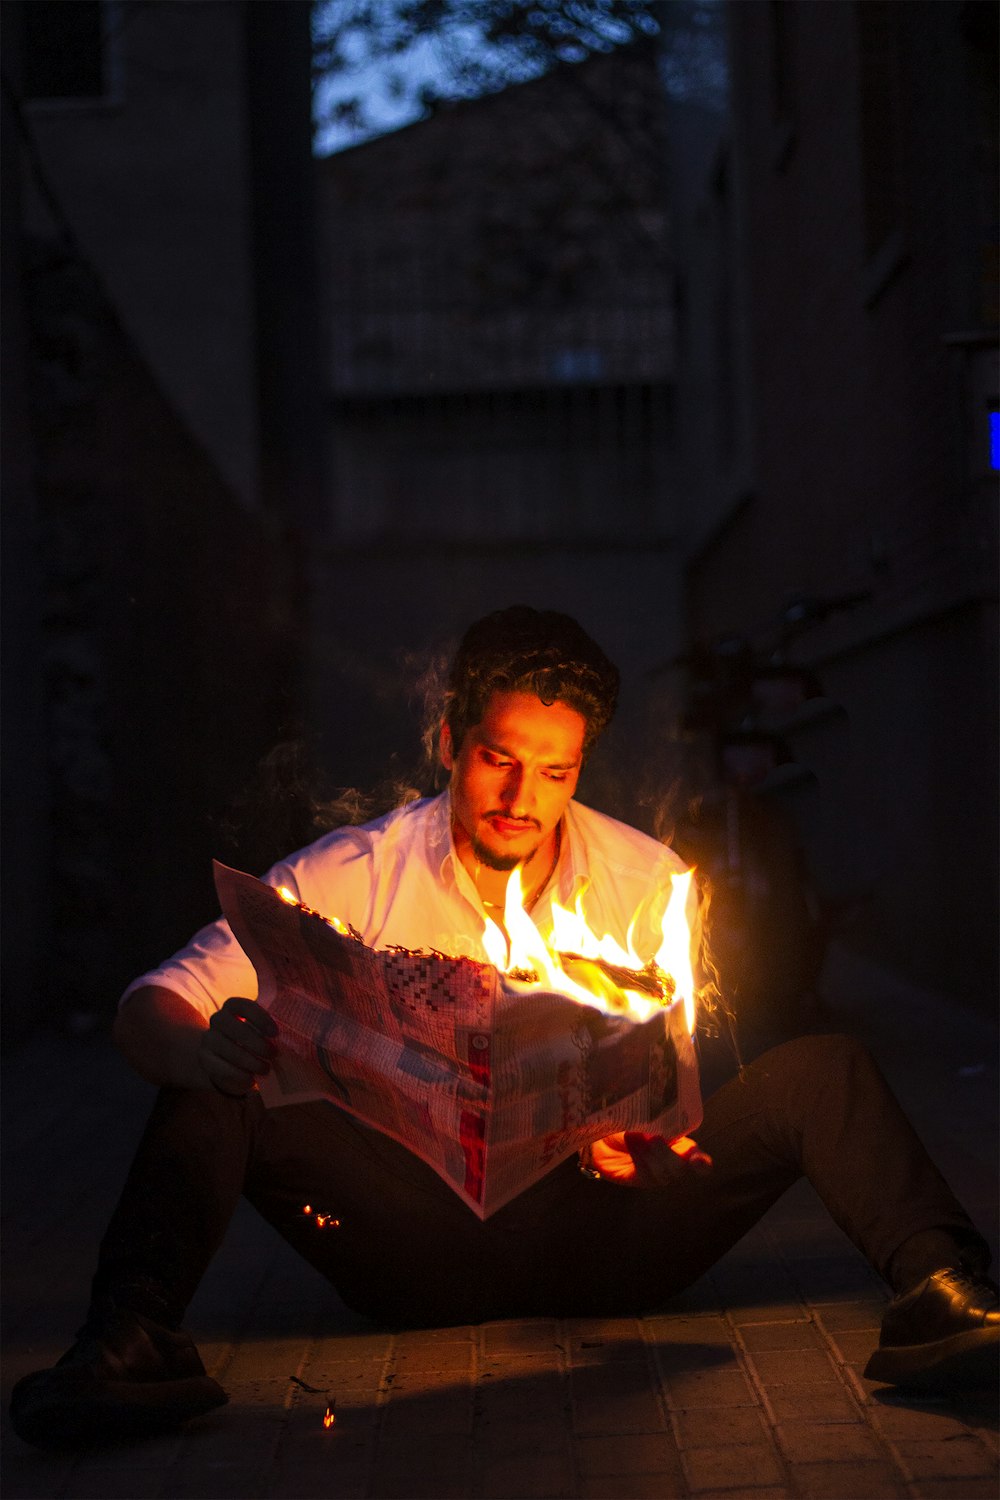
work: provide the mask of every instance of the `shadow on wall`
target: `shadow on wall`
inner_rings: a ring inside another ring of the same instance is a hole
[[[214,914],[209,858],[220,849],[212,825],[298,701],[300,640],[296,550],[292,537],[267,517],[242,509],[168,403],[121,327],[92,274],[54,242],[34,241],[26,250],[25,339],[42,596],[38,670],[44,703],[41,727],[15,753],[45,765],[50,813],[45,909],[31,915],[39,930],[40,976],[14,975],[5,1025],[18,1035],[38,1020],[108,1015],[124,983]]]

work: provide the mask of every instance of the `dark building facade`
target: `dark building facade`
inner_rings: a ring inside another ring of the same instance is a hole
[[[323,161],[319,173],[321,266],[328,308],[329,542],[317,559],[318,657],[328,669],[318,709],[340,780],[365,782],[387,744],[413,742],[407,682],[474,617],[515,601],[569,610],[591,628],[626,671],[619,744],[608,756],[627,784],[626,760],[655,760],[659,750],[644,727],[645,670],[672,649],[679,617],[673,424],[674,328],[671,226],[665,188],[664,97],[655,49],[638,47],[592,58],[490,96],[444,108],[427,120]]]
[[[990,413],[997,410],[997,146],[996,9],[976,4],[808,4],[730,4],[731,117],[699,122],[700,177],[686,186],[682,281],[689,318],[679,328],[680,413],[691,499],[686,531],[688,623],[691,638],[705,643],[731,633],[766,642],[789,602],[857,598],[851,609],[833,610],[789,648],[792,659],[811,664],[841,713],[785,725],[797,753],[820,774],[821,793],[803,831],[821,881],[855,910],[844,941],[933,988],[984,1003],[996,976],[997,828],[996,476],[990,458]]]
[[[227,828],[227,814],[287,718],[302,708],[304,612],[299,557],[320,448],[302,389],[318,389],[310,354],[312,260],[308,5],[4,5],[4,503],[5,716],[5,1024],[14,1036],[41,1020],[85,1026],[110,1015],[124,982],[214,914],[210,859],[238,849],[251,865],[260,861],[252,827]]]
[[[325,160],[320,166],[322,265],[328,303],[333,535],[339,540],[587,537],[670,532],[670,401],[673,361],[670,231],[664,184],[664,95],[650,45],[597,57],[485,98],[443,109],[433,118]]]

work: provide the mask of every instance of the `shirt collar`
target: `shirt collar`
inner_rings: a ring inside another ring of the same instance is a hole
[[[433,811],[431,828],[428,837],[428,847],[431,867],[436,869],[442,884],[456,890],[485,921],[486,913],[475,883],[458,856],[454,843],[452,828],[452,810],[449,786],[441,795]]]
[[[427,864],[444,884],[455,878],[454,874],[457,863],[451,831],[451,804],[449,787],[433,799],[429,813],[426,830]]]
[[[577,896],[585,894],[592,883],[586,846],[580,830],[574,801],[569,801],[563,819],[563,850],[557,886],[559,904],[568,909],[574,909]]]
[[[471,890],[474,906],[481,908],[475,886],[456,853],[452,833],[450,786],[436,798],[431,810],[427,830],[428,863],[445,885],[454,884],[469,898]],[[586,846],[576,815],[575,804],[572,800],[567,806],[563,819],[563,844],[557,883],[553,894],[557,894],[560,905],[573,910],[577,896],[585,894],[592,882]]]

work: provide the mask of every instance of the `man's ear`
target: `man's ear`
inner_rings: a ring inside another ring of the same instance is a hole
[[[454,750],[451,730],[447,722],[443,722],[440,729],[439,750],[439,758],[444,769],[449,772],[453,769],[454,759]]]

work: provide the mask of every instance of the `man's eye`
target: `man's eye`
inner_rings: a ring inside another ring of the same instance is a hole
[[[509,760],[488,752],[485,752],[484,758],[489,766],[493,768],[507,768],[513,763]]]
[[[560,771],[551,771],[546,772],[547,778],[555,782],[565,782],[567,778],[568,773]]]

